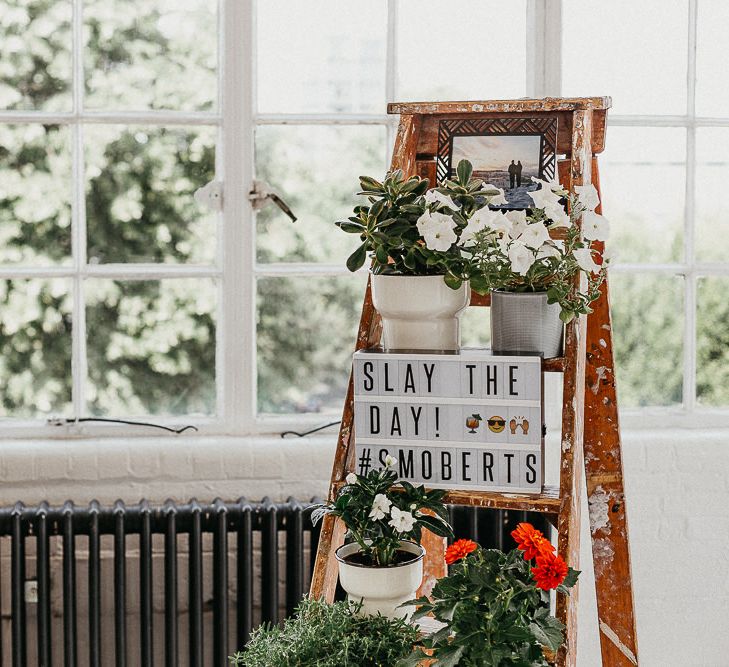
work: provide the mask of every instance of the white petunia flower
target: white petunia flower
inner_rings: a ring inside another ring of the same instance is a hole
[[[554,246],[551,241],[549,242],[545,242],[539,249],[537,253],[536,258],[538,260],[549,257],[559,257],[560,253],[559,249]]]
[[[542,222],[536,222],[538,223],[529,224],[519,237],[519,241],[529,247],[529,248],[536,249],[540,248],[545,242],[549,240],[549,232]]]
[[[424,196],[426,202],[430,204],[438,203],[439,204],[443,204],[455,211],[459,208],[450,196],[444,194],[434,189],[431,189],[426,192]]]
[[[550,206],[544,209],[544,211],[548,218],[552,221],[551,228],[570,227],[571,225],[571,221],[569,216],[561,204],[557,203],[556,205]]]
[[[351,472],[345,477],[346,483],[352,485],[356,483],[358,478],[356,474]]]
[[[517,242],[511,244],[507,255],[511,265],[511,270],[515,273],[522,275],[526,275],[526,274],[535,261],[534,253],[521,243]]]
[[[376,521],[383,519],[388,513],[389,515],[392,503],[385,494],[377,494],[374,499],[372,507],[368,517]]]
[[[564,187],[555,179],[548,181],[540,179],[536,177],[531,177],[532,181],[542,186],[542,187],[558,193],[562,195],[565,191]]]
[[[391,512],[391,519],[387,524],[391,526],[398,532],[403,533],[410,532],[413,528],[416,521],[414,516],[409,512],[401,510],[393,505]]]
[[[560,196],[556,194],[548,187],[542,187],[541,189],[533,191],[527,193],[533,201],[536,208],[545,209],[559,205]]]
[[[504,193],[504,190],[488,183],[483,183],[481,187],[481,193],[485,195],[488,199],[488,203],[491,205],[499,205],[506,204],[507,200]]]
[[[499,211],[492,211],[485,206],[474,213],[461,233],[459,245],[465,247],[473,245],[475,235],[479,232],[489,229],[495,229],[503,217]]]
[[[387,455],[385,459],[385,466],[388,468],[393,467],[397,462],[397,460],[393,457],[391,455]]]
[[[575,186],[575,190],[579,202],[589,211],[594,211],[600,202],[598,193],[593,184],[587,184],[589,185]]]
[[[582,270],[593,273],[598,273],[601,267],[594,261],[591,250],[588,248],[578,248],[573,250],[573,255],[577,263]]]
[[[416,223],[417,228],[421,235],[424,236],[432,231],[439,229],[443,225],[448,225],[455,226],[455,223],[451,217],[443,213],[427,211],[419,217]]]
[[[508,234],[510,238],[515,239],[519,238],[526,229],[528,225],[527,219],[525,211],[509,211],[503,215],[511,224]]]
[[[492,220],[490,225],[493,230],[503,235],[505,234],[509,234],[512,228],[512,222],[509,213],[513,213],[515,211],[497,211],[496,214]]]
[[[428,249],[441,252],[447,251],[458,239],[455,229],[455,221],[452,226],[443,225],[437,229],[429,230],[423,234],[423,238]]]
[[[591,211],[586,211],[583,215],[582,231],[585,239],[605,241],[609,238],[610,231],[609,222],[605,217]]]

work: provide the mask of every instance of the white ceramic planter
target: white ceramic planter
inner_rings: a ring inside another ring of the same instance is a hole
[[[561,356],[564,327],[560,317],[560,304],[547,304],[547,293],[516,293],[496,291],[491,293],[491,327],[492,349],[495,354],[540,354],[547,358]]]
[[[470,293],[469,283],[464,283],[457,291],[448,287],[441,276],[406,276],[372,275],[372,291],[373,303],[383,321],[383,345],[386,350],[458,350],[460,346],[460,314],[468,305]]]
[[[416,555],[416,559],[406,563],[389,567],[371,567],[347,562],[344,558],[360,551],[359,544],[352,543],[341,546],[335,553],[339,566],[340,583],[351,601],[363,604],[360,611],[361,615],[373,615],[378,613],[389,618],[407,618],[412,614],[413,608],[398,606],[414,598],[423,578],[423,559],[425,552],[420,545],[407,541],[401,541],[400,549]]]

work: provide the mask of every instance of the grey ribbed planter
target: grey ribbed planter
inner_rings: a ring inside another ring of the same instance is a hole
[[[491,293],[491,328],[492,350],[495,354],[529,353],[542,355],[546,358],[561,356],[564,326],[559,317],[560,311],[559,304],[547,304],[547,293],[515,293],[496,291]]]

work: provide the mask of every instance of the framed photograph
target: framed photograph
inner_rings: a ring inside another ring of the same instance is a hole
[[[534,205],[528,193],[541,187],[531,177],[549,181],[555,178],[556,168],[557,119],[545,117],[526,118],[522,117],[500,117],[469,120],[441,120],[439,124],[438,149],[436,167],[438,183],[454,175],[459,160],[466,159],[472,163],[475,177],[504,190],[507,204],[492,208],[505,209],[524,209]]]

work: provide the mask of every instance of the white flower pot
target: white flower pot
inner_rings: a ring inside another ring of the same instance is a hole
[[[383,328],[383,345],[386,350],[458,350],[460,346],[460,315],[469,303],[470,291],[468,282],[463,283],[459,289],[453,290],[446,285],[442,276],[408,276],[372,275],[372,302],[382,318]]]
[[[421,545],[407,541],[401,541],[399,549],[416,555],[415,559],[406,563],[385,567],[374,567],[347,562],[346,558],[360,551],[360,547],[356,542],[341,546],[335,553],[339,566],[340,582],[350,601],[363,604],[360,611],[361,615],[374,615],[378,613],[389,618],[408,618],[415,609],[408,607],[399,607],[402,603],[415,598],[423,576],[423,559],[425,552]]]
[[[561,310],[559,304],[548,304],[546,292],[528,293],[518,293],[495,291],[491,293],[491,347],[494,354],[541,354],[546,358],[557,357],[562,354],[562,346],[564,326],[559,316]]]

